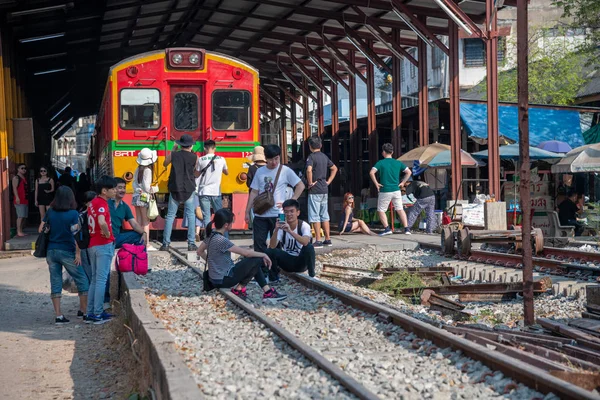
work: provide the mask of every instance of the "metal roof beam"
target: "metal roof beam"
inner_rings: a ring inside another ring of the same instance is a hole
[[[344,22],[339,21],[343,27],[347,37],[360,53],[361,52],[369,62],[383,69],[391,75],[392,72],[388,65],[372,50],[370,45],[366,44],[356,33],[356,32]]]
[[[308,97],[312,98],[316,103],[317,99],[309,90],[305,90],[303,85],[294,77],[289,69],[279,62],[277,65],[283,76],[287,79],[290,84],[296,88],[303,96]]]
[[[426,44],[431,42],[441,49],[446,55],[449,55],[449,51],[447,46],[437,38],[435,34],[431,32],[426,25],[422,22],[412,13],[411,9],[399,0],[391,0],[392,6],[394,10],[399,16],[403,14],[408,18],[407,24],[412,24],[411,30],[412,30],[419,36],[425,36],[425,38],[430,40],[425,40]]]
[[[299,106],[302,106],[302,104],[295,96],[290,93],[291,92],[281,84],[275,80],[275,78],[271,75],[267,73],[262,73],[261,71],[261,76],[265,76],[267,80],[271,82],[285,94],[291,100]]]
[[[331,92],[322,84],[318,78],[314,76],[312,72],[310,71],[303,65],[299,62],[298,58],[295,57],[291,51],[289,55],[292,61],[292,65],[309,81],[315,86],[326,93],[331,97]]]
[[[481,30],[463,10],[457,4],[450,0],[434,0],[442,9],[448,16],[451,19],[459,26],[461,26],[466,32],[470,34],[474,33],[478,37],[482,39],[487,39],[487,34]]]
[[[357,75],[361,80],[366,83],[366,78],[346,56],[337,48],[333,42],[323,36],[324,44],[326,48],[334,59],[339,63],[351,74]]]
[[[349,86],[339,74],[322,58],[311,48],[306,43],[305,46],[309,54],[309,58],[315,65],[318,68],[331,80],[337,83],[342,85],[346,90],[349,90]]]
[[[159,40],[161,35],[164,31],[166,24],[169,20],[173,14],[173,10],[176,9],[179,2],[179,0],[171,0],[171,1],[168,7],[168,11],[162,16],[161,21],[150,41],[151,43],[155,43]],[[188,17],[184,13],[184,17]],[[138,29],[142,29],[139,27],[138,25]],[[153,47],[156,48],[156,46]]]
[[[121,49],[127,47],[135,29],[138,20],[142,9],[142,5],[138,5],[136,10],[135,13],[135,18],[129,21],[128,20],[128,25],[127,30],[121,41]]]

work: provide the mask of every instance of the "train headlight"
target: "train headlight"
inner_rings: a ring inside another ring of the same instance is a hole
[[[189,56],[189,61],[190,63],[195,65],[199,63],[199,55],[194,53]]]
[[[173,63],[173,64],[178,65],[182,63],[183,61],[183,57],[181,54],[177,53],[176,53],[174,54],[173,54],[171,59]]]
[[[131,182],[133,180],[133,176],[134,176],[132,172],[128,171],[123,174],[123,179],[127,182]]]
[[[242,172],[237,175],[237,180],[239,183],[243,183],[247,181],[248,177],[246,172]]]

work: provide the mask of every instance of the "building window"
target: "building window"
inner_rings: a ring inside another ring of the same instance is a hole
[[[432,69],[440,68],[444,54],[441,49],[437,46],[432,47],[432,62],[431,60],[432,65]]]
[[[250,92],[238,90],[219,90],[213,92],[212,105],[212,110],[213,128],[216,130],[248,130],[251,126],[251,97]]]
[[[123,89],[120,94],[120,105],[121,129],[157,129],[160,124],[160,92],[156,89]]]
[[[410,77],[415,79],[417,67],[414,64],[410,63]],[[410,54],[415,58],[416,54],[416,50],[414,48],[410,50]]]
[[[485,47],[483,40],[477,38],[475,39],[464,39],[463,46],[464,44],[464,67],[480,67],[485,66],[486,62]]]

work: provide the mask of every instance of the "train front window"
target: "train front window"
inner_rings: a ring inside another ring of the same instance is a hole
[[[188,93],[183,92],[175,94],[173,103],[174,107],[174,125],[175,129],[183,131],[195,131],[198,127],[198,96],[194,93]]]
[[[251,97],[250,92],[237,90],[219,90],[213,92],[212,99],[212,117],[213,128],[216,130],[226,131],[247,130],[251,128]]]
[[[120,94],[120,124],[122,129],[127,129],[131,130],[138,129],[157,129],[160,125],[160,92],[156,89],[123,89]]]

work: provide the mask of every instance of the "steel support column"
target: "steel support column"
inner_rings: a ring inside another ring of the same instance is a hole
[[[401,86],[402,60],[397,57],[393,57],[393,61],[392,68],[393,72],[392,77],[392,135],[392,142],[397,157],[401,156],[402,138],[401,126],[402,124],[402,109]],[[392,33],[394,41],[398,41],[400,37],[400,30],[394,29]]]
[[[298,155],[297,136],[298,127],[297,120],[297,100],[295,98],[290,102],[291,110],[290,114],[291,122],[291,129],[292,151],[292,160],[297,163],[298,159]],[[295,89],[291,87],[291,96],[295,96]]]
[[[318,136],[323,137],[325,129],[324,126],[324,91],[316,89],[318,90],[317,96],[318,126]],[[324,82],[323,81],[323,74],[321,70],[317,70],[317,78],[320,83]]]
[[[486,0],[486,27],[490,28],[486,42],[487,91],[488,125],[488,168],[489,190],[490,195],[494,195],[496,199],[500,200],[500,169],[499,146],[498,109],[498,70],[497,57],[498,51],[497,47],[498,43],[497,30],[497,13],[494,12],[494,0]]]
[[[359,193],[360,189],[358,175],[362,175],[362,165],[359,165],[358,154],[358,146],[359,148],[358,137],[357,105],[356,102],[356,76],[353,74],[349,74],[349,136],[350,158],[350,166],[346,166],[346,170],[347,178],[351,181],[350,190],[354,193]],[[355,55],[354,51],[349,51],[347,58],[353,67],[355,64]],[[351,173],[350,169],[354,170],[355,176]]]
[[[374,155],[378,154],[377,148],[378,146],[376,120],[375,89],[375,73],[373,64],[369,63],[367,66],[367,125],[368,143],[369,165],[369,170],[373,167],[377,159]],[[377,196],[377,189],[371,184],[371,196]],[[362,181],[360,185],[362,189]],[[362,179],[362,172],[360,176]],[[362,167],[362,160],[361,165]]]
[[[311,135],[311,130],[309,114],[309,99],[307,96],[303,96],[303,131],[302,152],[303,158],[305,161],[309,154],[309,151],[307,147],[307,140]],[[309,90],[307,78],[303,78],[303,88],[306,93],[310,93]]]
[[[427,49],[428,45],[421,39],[418,39],[418,87],[419,91],[418,94],[419,132],[419,146],[425,146],[429,144],[428,95],[428,82]]]
[[[451,188],[453,199],[457,200],[462,199],[462,190],[459,190],[462,179],[462,170],[460,162],[461,139],[460,118],[460,97],[459,74],[459,42],[458,27],[453,21],[449,21],[449,86],[450,124],[451,146]]]
[[[288,163],[287,138],[287,129],[286,116],[287,112],[286,107],[286,96],[284,92],[280,90],[280,98],[282,105],[280,109],[281,113],[280,112],[281,130],[281,138],[282,160],[283,165]]]
[[[331,81],[331,91],[332,95],[331,100],[331,157],[333,163],[339,167],[340,159],[340,154],[339,150],[340,146],[339,139],[339,116],[338,109],[339,105],[337,84],[335,81]],[[340,187],[339,174],[337,174],[332,186],[333,188],[332,193],[335,197],[341,195]],[[336,62],[333,58],[331,61],[331,67],[334,71],[336,67]]]
[[[529,139],[528,100],[528,11],[527,0],[518,0],[517,7],[517,59],[518,81],[518,107],[520,174],[520,199],[523,218],[522,227],[523,280],[524,320],[525,325],[531,325],[535,324],[534,311],[533,284],[532,248],[531,239],[531,221],[529,217],[531,208],[530,195],[530,172]]]

